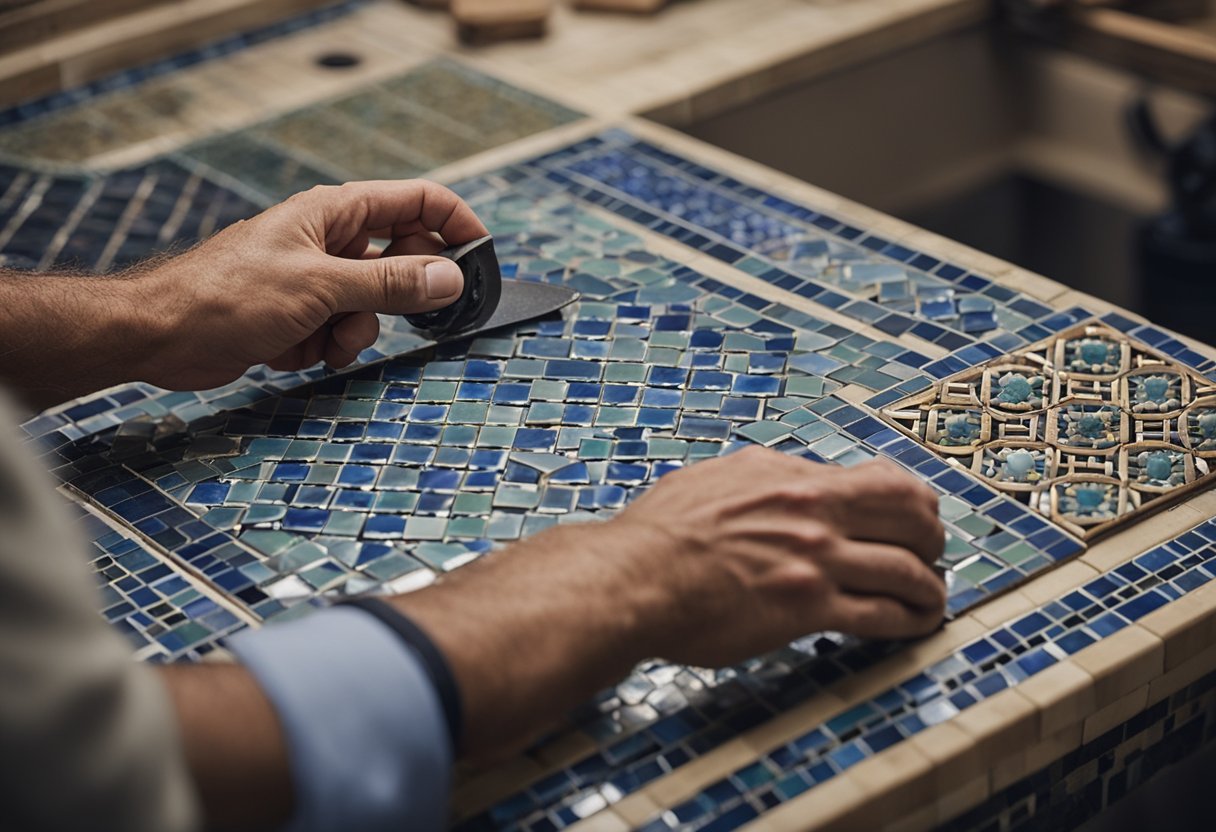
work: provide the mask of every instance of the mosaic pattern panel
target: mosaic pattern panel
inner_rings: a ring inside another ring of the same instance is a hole
[[[99,584],[102,616],[128,639],[137,659],[150,662],[197,660],[214,648],[218,640],[243,628],[244,623],[228,606],[226,602],[200,590],[199,586],[152,550],[138,535],[116,531],[82,509],[77,509],[81,536],[91,542],[90,565]]]
[[[184,164],[199,163],[254,190],[262,202],[271,203],[314,185],[364,179],[414,178],[429,170],[580,118],[578,113],[451,61],[439,59],[405,74],[328,103],[289,114],[246,130],[206,141],[180,152]]]
[[[952,591],[959,609],[1077,551],[1079,544],[993,491],[949,470],[862,410],[830,394],[840,385],[814,373],[830,353],[883,353],[879,342],[739,292],[648,252],[638,239],[551,196],[539,205],[528,196],[495,197],[480,210],[498,232],[505,269],[518,278],[564,280],[587,298],[572,316],[381,364],[202,419],[177,431],[153,420],[130,420],[74,450],[140,475],[124,485],[96,489],[97,471],[62,472],[68,482],[129,523],[176,527],[153,519],[180,504],[215,534],[174,536],[164,547],[264,618],[325,591],[362,592],[422,569],[449,570],[500,544],[560,523],[614,512],[642,488],[673,468],[752,442],[848,465],[882,453],[893,455],[952,498],[942,504],[951,528]]]
[[[840,220],[751,187],[731,177],[620,132],[610,132],[546,156],[535,163],[552,179],[584,198],[661,233],[673,237],[761,279],[893,335],[908,334],[951,351],[976,343],[979,337],[1007,339],[1012,333],[1036,341],[1035,324],[1056,314],[1054,309],[972,272],[868,233]]]
[[[663,832],[674,829],[724,832],[741,826],[878,753],[1055,664],[1216,577],[1216,521],[1206,521],[1170,543],[1159,546],[967,644],[948,657],[903,680],[874,697],[758,755],[754,761],[702,789],[697,795],[634,827],[645,832]],[[646,732],[548,776],[458,827],[463,832],[494,829],[547,830],[566,828],[598,812],[701,753],[708,743],[696,733],[703,724],[698,716],[682,714],[651,726]],[[731,735],[734,724],[750,728],[769,716],[755,705],[738,720],[711,710],[706,721],[719,727],[719,735]],[[850,656],[844,670],[822,660],[809,665],[830,680],[863,667],[869,655]],[[783,681],[775,688],[793,699],[811,684],[796,674],[792,684]],[[645,751],[634,765],[621,765],[637,748]]]
[[[884,408],[883,416],[943,457],[981,477],[1000,490],[1016,496],[1080,537],[1093,538],[1202,486],[1211,471],[1209,462],[1216,454],[1216,384],[1145,345],[1099,322],[1072,328],[1035,345],[948,378],[929,391]]]

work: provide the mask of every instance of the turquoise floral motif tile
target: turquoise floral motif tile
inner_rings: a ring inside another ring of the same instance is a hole
[[[969,471],[1017,498],[1082,538],[1091,539],[1152,510],[1158,509],[1209,481],[1216,452],[1216,384],[1151,347],[1105,324],[1093,322],[1073,327],[1039,343],[946,378],[930,390],[884,407],[882,416],[961,469]]]

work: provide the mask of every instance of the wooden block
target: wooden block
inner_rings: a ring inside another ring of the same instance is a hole
[[[544,34],[554,0],[450,0],[451,12],[458,26],[458,33],[462,41],[473,44],[512,39],[537,37]]]
[[[1082,742],[1089,743],[1143,711],[1147,706],[1149,686],[1145,684],[1120,697],[1088,718],[1084,724]]]
[[[853,779],[863,791],[870,795],[884,827],[906,814],[924,805],[933,777],[933,762],[915,746],[905,742],[896,745],[855,765],[846,771],[843,776]]]
[[[1151,682],[1149,686],[1148,704],[1152,705],[1173,694],[1212,672],[1216,669],[1216,644],[1212,644],[1202,651]]]
[[[860,829],[878,828],[877,824],[871,822],[868,813],[872,808],[872,801],[855,781],[839,776],[821,784],[792,800],[783,803],[762,816],[751,828],[768,832],[804,832],[808,829],[814,829],[818,832],[849,832]]]
[[[1164,671],[1168,672],[1202,651],[1216,640],[1216,587],[1208,584],[1148,614],[1138,621],[1137,625],[1160,637],[1165,646]]]
[[[1019,590],[1012,590],[990,601],[985,602],[968,613],[972,617],[988,628],[997,628],[1038,608],[1042,605],[1037,603]]]
[[[1020,695],[1017,688],[1004,690],[963,711],[952,720],[955,725],[971,736],[979,756],[980,768],[986,769],[994,762],[1010,755],[1031,741],[1037,741],[1039,712],[1036,706]]]
[[[641,826],[662,812],[664,807],[653,801],[645,792],[632,794],[627,804],[624,800],[613,807],[613,811],[632,828]]]
[[[653,13],[667,4],[668,0],[572,0],[572,5],[576,8],[589,10],[634,13]]]
[[[907,742],[913,745],[933,763],[933,772],[929,782],[930,796],[939,797],[955,791],[979,770],[981,763],[979,750],[970,735],[958,727],[950,720],[927,729],[913,736]]]
[[[1032,746],[1026,750],[1026,769],[1028,774],[1036,772],[1052,763],[1082,745],[1083,729],[1083,723],[1079,722],[1064,729]]]
[[[946,822],[977,806],[990,796],[990,778],[988,772],[984,771],[982,775],[974,777],[963,785],[938,799],[936,805],[936,812],[940,822]]]
[[[1094,678],[1095,707],[1101,709],[1160,676],[1163,672],[1164,646],[1160,638],[1144,629],[1132,625],[1080,651],[1071,660]]]
[[[1043,604],[1097,577],[1099,573],[1091,566],[1079,560],[1073,560],[1050,570],[1021,588],[1021,592],[1037,604]]]
[[[1022,682],[1017,688],[1021,695],[1035,705],[1039,712],[1038,738],[1048,737],[1072,725],[1078,725],[1096,710],[1093,678],[1078,666],[1067,660],[1056,664]]]

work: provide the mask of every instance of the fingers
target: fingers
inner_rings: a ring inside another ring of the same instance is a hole
[[[941,613],[947,600],[944,582],[911,552],[902,548],[881,544],[849,541],[830,556],[826,565],[832,577],[841,588],[850,594],[887,596],[919,609]]]
[[[379,336],[379,321],[374,313],[355,313],[346,315],[336,316],[305,339],[266,363],[272,369],[279,371],[295,371],[310,367],[322,361],[335,368],[345,367],[355,360],[363,350],[373,345]]]
[[[436,183],[423,180],[349,182],[341,186],[314,188],[302,196],[317,212],[326,232],[324,236],[329,251],[340,251],[351,238],[363,235],[395,239],[426,230],[436,233],[449,244],[460,244],[488,234],[488,230],[466,203],[452,191]]]
[[[842,593],[830,600],[829,619],[833,621],[835,629],[865,638],[888,639],[910,638],[930,633],[941,624],[943,618],[941,609],[929,610],[911,607],[889,597],[857,595]]]
[[[913,551],[926,565],[935,562],[945,548],[945,532],[938,516],[937,495],[931,488],[891,462],[881,461],[843,470],[834,486],[839,488],[841,504],[837,519],[846,535],[855,539],[892,544]]]
[[[344,367],[353,362],[362,351],[372,346],[379,336],[380,326],[376,314],[363,312],[350,314],[333,322],[325,348],[325,360],[328,365],[337,368]]]
[[[374,259],[336,259],[332,266],[334,274],[328,287],[335,313],[359,312],[393,314],[408,314],[433,310],[449,305],[459,297],[463,288],[463,276],[457,263],[445,258],[432,256],[385,256]]]

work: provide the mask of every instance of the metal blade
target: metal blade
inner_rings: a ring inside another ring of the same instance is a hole
[[[501,297],[495,311],[488,321],[482,326],[459,332],[447,333],[435,342],[440,343],[465,339],[487,331],[520,323],[549,315],[579,299],[579,293],[565,286],[527,281],[503,280]]]

